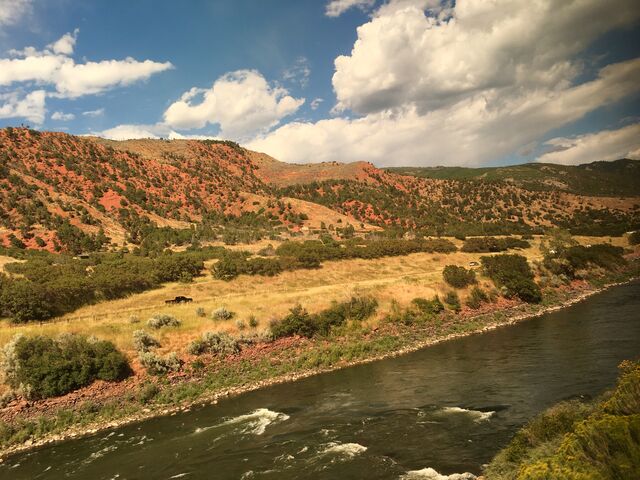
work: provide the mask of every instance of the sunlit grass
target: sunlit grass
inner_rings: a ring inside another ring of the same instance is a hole
[[[243,275],[229,282],[213,279],[208,270],[191,284],[169,283],[160,288],[120,299],[83,307],[74,312],[48,322],[15,325],[6,320],[0,321],[0,345],[4,345],[15,333],[55,335],[68,332],[89,334],[112,341],[122,350],[133,355],[132,335],[134,330],[145,328],[147,320],[156,313],[171,314],[183,321],[182,326],[163,329],[156,334],[163,346],[162,350],[183,350],[186,344],[205,331],[225,331],[237,334],[236,319],[247,321],[252,314],[258,321],[257,330],[266,328],[271,319],[283,316],[291,308],[299,302],[312,313],[328,307],[333,300],[342,301],[353,295],[373,295],[378,299],[380,306],[378,315],[368,321],[373,325],[383,316],[392,300],[406,305],[415,297],[443,296],[450,288],[442,280],[442,270],[446,264],[468,265],[472,261],[478,261],[480,254],[456,252],[451,254],[416,253],[402,257],[390,257],[371,260],[359,259],[325,262],[320,269],[288,271],[274,277],[249,276]],[[210,313],[221,305],[237,314],[232,321],[216,321],[211,319]],[[535,239],[531,248],[521,251],[530,260],[540,259],[539,239]],[[185,295],[194,299],[193,303],[178,305],[167,305],[163,302],[178,295]],[[597,243],[608,240],[580,237],[581,243]],[[206,317],[198,316],[196,310],[200,307],[206,311]],[[139,324],[129,321],[132,316],[139,318]],[[481,280],[485,288],[491,286],[487,280]],[[466,291],[461,289],[461,299],[465,297]],[[452,240],[459,246],[463,242]]]

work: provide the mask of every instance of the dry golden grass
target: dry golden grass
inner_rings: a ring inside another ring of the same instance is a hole
[[[4,345],[15,333],[54,335],[65,332],[85,333],[113,341],[121,349],[133,354],[132,331],[143,328],[151,331],[146,325],[147,319],[158,313],[174,315],[183,322],[181,326],[152,332],[163,344],[162,350],[183,352],[188,343],[205,331],[218,331],[239,332],[235,321],[242,320],[246,325],[251,314],[259,320],[258,330],[268,327],[270,319],[282,317],[290,308],[299,303],[312,312],[326,308],[334,300],[345,300],[355,294],[369,294],[375,296],[380,304],[378,317],[371,320],[374,325],[388,309],[392,299],[405,305],[416,297],[431,297],[436,294],[442,295],[451,289],[442,281],[442,270],[446,264],[468,265],[472,261],[478,261],[481,254],[457,252],[449,255],[419,253],[401,257],[391,257],[373,260],[351,260],[327,262],[318,270],[300,270],[282,273],[276,277],[241,276],[229,282],[213,279],[208,272],[190,284],[170,283],[161,288],[121,299],[84,307],[60,318],[41,324],[12,325],[6,320],[0,321],[0,345]],[[211,319],[211,312],[222,306],[236,313],[234,320],[218,321]],[[194,298],[193,304],[165,305],[164,301],[179,294]],[[531,261],[541,259],[538,237],[530,248],[522,251]],[[597,243],[603,240],[580,236],[581,243]],[[200,307],[206,311],[206,317],[199,317],[195,311]],[[491,283],[481,278],[481,285],[489,288]],[[133,315],[141,320],[136,324],[129,321]],[[463,300],[468,293],[463,289],[459,294]],[[459,246],[463,242],[452,240]]]

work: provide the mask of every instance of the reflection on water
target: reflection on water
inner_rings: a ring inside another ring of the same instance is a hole
[[[157,479],[185,479],[381,478],[436,478],[437,473],[480,472],[481,468],[526,420],[557,401],[576,396],[594,396],[614,382],[619,361],[640,355],[640,282],[612,289],[575,306],[511,327],[438,345],[405,356],[359,366],[253,392],[197,410],[67,442],[11,458],[0,466],[0,478],[23,479]]]

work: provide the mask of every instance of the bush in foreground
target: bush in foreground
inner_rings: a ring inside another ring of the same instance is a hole
[[[110,342],[95,340],[80,335],[66,334],[55,339],[41,335],[33,337],[18,336],[4,347],[2,360],[5,383],[30,399],[36,399],[59,396],[88,385],[99,379],[107,381],[119,381],[130,375],[131,371],[125,356]]]
[[[517,432],[512,442],[495,457],[485,470],[486,477],[491,480],[528,480],[565,479],[588,480],[637,478],[637,473],[640,469],[640,362],[623,362],[617,388],[593,404],[584,404],[577,401],[563,402],[542,413]]]

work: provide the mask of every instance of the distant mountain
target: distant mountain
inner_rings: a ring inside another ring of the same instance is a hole
[[[386,168],[387,171],[399,174],[434,179],[498,181],[511,183],[529,190],[560,190],[580,195],[605,196],[640,196],[640,160],[621,159],[614,161],[600,161],[574,166],[540,163],[531,163],[512,166],[476,168],[450,167],[408,167]]]
[[[227,141],[163,140],[116,141],[20,128],[0,128],[0,246],[81,252],[110,246],[137,245],[147,248],[219,238],[231,242],[323,231],[338,232],[349,224],[364,232],[382,228],[417,229],[426,234],[489,234],[539,231],[553,225],[572,229],[575,233],[618,233],[640,226],[640,203],[636,161],[600,162],[578,167],[530,165],[492,169],[379,169],[367,162],[300,165],[285,163]],[[579,191],[624,195],[620,198],[579,195]]]

